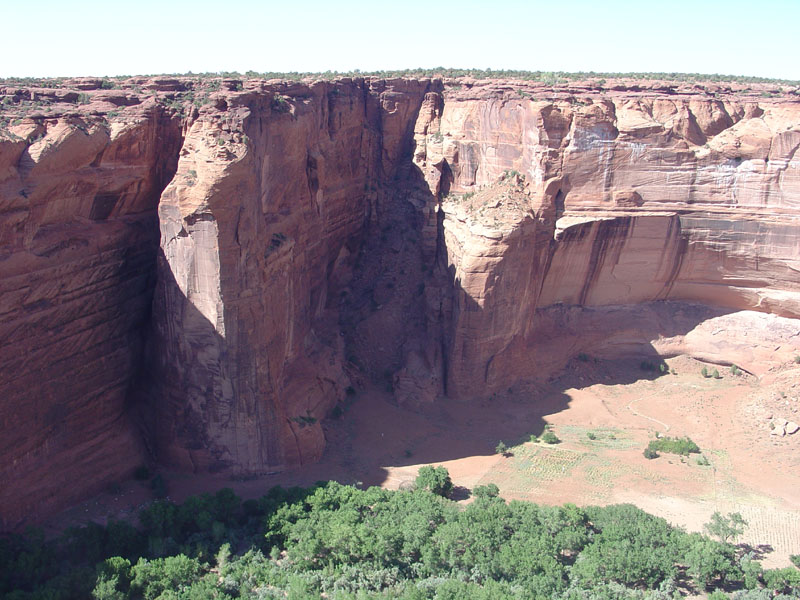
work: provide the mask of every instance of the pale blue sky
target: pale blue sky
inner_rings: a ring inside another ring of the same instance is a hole
[[[796,39],[800,21],[800,0],[595,0],[505,1],[443,0],[345,1],[167,0],[108,1],[87,0],[2,1],[3,33],[0,39],[0,76],[107,75],[219,71],[278,71],[373,70],[444,66],[462,68],[518,69],[552,71],[645,71],[714,73],[800,79],[800,50]]]

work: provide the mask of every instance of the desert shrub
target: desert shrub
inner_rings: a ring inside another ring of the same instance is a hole
[[[785,567],[787,568],[765,570],[763,573],[763,579],[766,587],[777,592],[789,594],[796,597],[800,590],[800,571],[793,567]]]
[[[96,600],[122,600],[128,597],[129,590],[132,577],[131,570],[131,561],[118,556],[113,556],[98,564],[97,567],[97,577],[95,586],[92,595]]]
[[[644,448],[643,454],[645,458],[650,459],[654,459],[659,457],[659,453],[649,447]]]
[[[150,561],[141,558],[131,569],[131,590],[139,594],[146,600],[154,600],[167,590],[174,590],[198,580],[202,572],[202,568],[199,562],[182,554]]]
[[[541,439],[544,443],[551,444],[556,444],[560,442],[560,439],[552,431],[548,429],[542,434]]]
[[[735,549],[732,545],[711,540],[699,534],[689,534],[685,540],[684,560],[687,572],[695,581],[697,585],[707,588],[716,582],[723,584],[741,577],[741,571],[735,562]]]
[[[587,438],[590,440],[595,440],[597,439],[597,435],[593,432],[589,431],[588,433],[587,431]]]
[[[715,367],[711,373],[711,377],[712,377],[715,379],[721,379],[721,376],[718,370]]]
[[[710,376],[709,372],[706,366],[703,366],[701,370],[701,375],[705,378],[711,377]]]
[[[281,95],[275,95],[272,100],[271,105],[272,110],[279,113],[285,113],[291,111],[291,106],[287,98]]]
[[[667,364],[662,360],[655,362],[646,360],[640,362],[640,370],[647,372],[653,372],[657,373],[661,375],[665,374],[669,372],[669,368]]]
[[[648,444],[648,448],[654,451],[683,455],[688,455],[692,453],[700,453],[700,449],[690,438],[686,437],[681,438],[665,436],[652,441]]]
[[[742,371],[741,370],[737,365],[733,364],[730,368],[730,371],[732,375],[737,376],[741,375]]]
[[[678,572],[675,562],[675,555],[679,552],[681,536],[664,519],[652,516],[631,505],[613,505],[601,509],[594,507],[587,509],[588,518],[597,532],[588,546],[581,551],[573,568],[574,577],[590,586],[603,582],[615,582],[627,585],[653,587],[668,579],[674,579]]]
[[[751,552],[743,556],[739,561],[739,565],[743,573],[744,586],[748,589],[755,589],[758,587],[763,574],[763,569],[760,563],[753,559],[753,553]]]
[[[710,466],[711,464],[707,457],[704,455],[702,455],[697,458],[696,463],[697,465],[702,466]]]
[[[0,537],[0,595],[15,600],[89,598],[104,600],[276,598],[389,599],[405,600],[533,598],[571,600],[650,600],[671,598],[684,572],[708,589],[741,586],[742,577],[760,577],[758,563],[737,562],[734,547],[698,534],[689,534],[631,505],[580,508],[570,504],[558,507],[501,499],[496,485],[475,486],[476,501],[466,507],[423,489],[396,492],[374,487],[363,490],[334,482],[321,482],[310,488],[274,488],[261,498],[243,503],[229,490],[192,497],[181,505],[159,500],[141,512],[140,549],[128,556],[110,555],[112,531],[98,526],[72,536],[77,546],[59,539]],[[793,576],[779,570],[764,577],[779,590],[792,590]],[[419,470],[434,483],[449,479],[446,469],[429,467]],[[100,560],[94,565],[86,561],[89,553]]]
[[[794,555],[790,555],[790,561],[791,561],[793,565],[800,569],[800,554],[796,554]]]

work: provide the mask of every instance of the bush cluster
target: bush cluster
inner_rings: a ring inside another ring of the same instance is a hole
[[[181,506],[161,499],[141,512],[141,529],[119,522],[71,529],[55,540],[45,541],[41,534],[0,538],[0,596],[14,600],[85,598],[125,600],[328,598],[332,600],[379,599],[570,599],[597,598],[666,600],[672,596],[677,582],[690,579],[703,590],[735,584],[765,592],[797,593],[800,584],[797,568],[764,571],[756,561],[740,559],[733,545],[681,530],[630,505],[580,508],[569,504],[557,508],[501,499],[494,484],[475,488],[475,501],[464,507],[424,489],[394,492],[375,487],[363,490],[329,481],[304,490],[275,488],[261,499],[242,502],[230,490],[190,498]]]
[[[700,448],[690,438],[686,437],[681,438],[665,436],[650,441],[647,448],[654,452],[663,452],[682,455],[688,455],[692,453],[700,454]]]

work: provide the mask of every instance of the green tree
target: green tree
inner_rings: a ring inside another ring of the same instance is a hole
[[[792,567],[788,567],[780,569],[771,569],[763,572],[763,577],[765,584],[769,589],[786,594],[790,594],[794,597],[800,590],[800,571]]]
[[[749,523],[744,519],[740,513],[731,513],[727,515],[723,515],[716,510],[712,515],[710,522],[704,524],[704,529],[708,534],[717,537],[721,542],[735,541],[744,531]]]
[[[760,563],[753,559],[753,553],[749,553],[742,557],[739,563],[743,573],[744,585],[746,589],[756,589],[763,574],[763,569]]]
[[[110,558],[99,564],[97,568],[97,577],[96,584],[92,592],[92,596],[97,600],[125,600],[128,596],[128,592],[132,578],[130,561],[118,556]]]
[[[682,556],[687,568],[687,572],[695,581],[699,585],[709,587],[714,581],[718,580],[724,584],[728,580],[739,578],[743,575],[734,562],[735,551],[732,545],[714,541],[697,534],[690,534],[685,541],[686,549]]]
[[[499,489],[497,485],[493,483],[488,483],[490,484],[475,487],[472,492],[475,497],[480,499],[491,498],[495,498],[499,496]]]
[[[139,594],[146,600],[154,600],[167,590],[177,589],[180,585],[188,585],[198,580],[202,572],[202,568],[198,561],[182,554],[154,560],[141,559],[132,568],[131,590]]]
[[[451,493],[453,489],[453,483],[446,468],[442,466],[435,467],[428,465],[420,468],[415,483],[416,489],[420,489],[427,490],[437,495],[447,498]]]
[[[552,431],[548,429],[542,435],[540,440],[547,444],[556,444],[560,442],[560,439]]]

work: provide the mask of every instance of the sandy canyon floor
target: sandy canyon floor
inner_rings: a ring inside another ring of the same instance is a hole
[[[396,407],[387,391],[370,386],[352,398],[343,416],[326,424],[327,450],[322,462],[298,470],[247,480],[166,473],[171,498],[179,502],[188,495],[228,486],[244,497],[258,497],[273,485],[307,485],[327,478],[362,485],[380,485],[394,489],[410,486],[422,464],[445,465],[457,486],[456,497],[468,502],[469,488],[488,483],[498,484],[502,497],[551,504],[570,502],[581,505],[629,502],[690,530],[700,531],[714,511],[741,513],[750,524],[740,540],[759,550],[766,567],[789,566],[789,555],[800,553],[800,432],[784,436],[770,435],[772,419],[800,420],[800,364],[778,365],[761,380],[720,369],[721,379],[702,377],[703,364],[683,356],[667,360],[671,373],[659,376],[641,370],[638,362],[573,361],[562,376],[542,386],[514,389],[480,402],[445,401],[422,408]],[[51,531],[88,520],[131,517],[151,496],[146,483],[131,481],[68,511],[47,524]],[[698,464],[698,456],[663,455],[651,461],[643,457],[643,449],[656,434],[691,437],[699,446],[709,465]],[[531,435],[540,435],[548,426],[562,442],[552,445],[530,441]],[[499,456],[494,449],[501,440],[511,448],[510,456]]]

